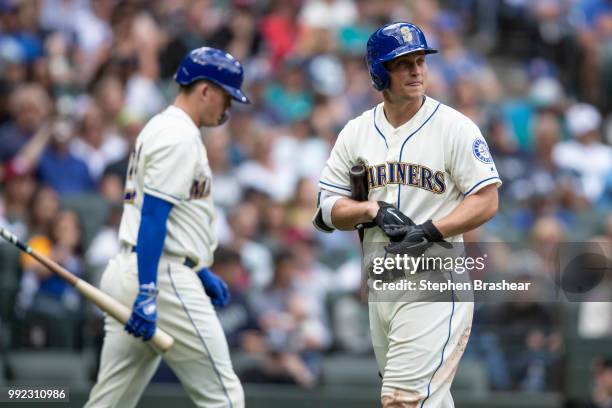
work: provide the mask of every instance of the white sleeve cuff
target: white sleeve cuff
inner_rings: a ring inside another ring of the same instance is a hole
[[[324,223],[331,228],[335,228],[332,221],[332,211],[333,207],[338,200],[345,197],[322,189],[321,201],[320,206],[322,214],[322,218]]]

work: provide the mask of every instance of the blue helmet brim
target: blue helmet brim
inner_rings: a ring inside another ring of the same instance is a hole
[[[239,89],[235,88],[225,85],[219,84],[234,100],[240,103],[246,104],[250,104],[251,103],[248,97]]]
[[[416,52],[422,51],[426,54],[431,54],[436,53],[439,51],[433,48],[425,47],[419,47],[415,48],[410,45],[405,46],[396,49],[380,58],[379,60],[382,62],[386,62],[396,58],[400,56],[405,55]]]

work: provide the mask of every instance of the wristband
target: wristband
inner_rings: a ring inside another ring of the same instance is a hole
[[[443,241],[444,238],[442,234],[433,223],[432,219],[425,222],[425,223],[421,224],[422,227],[426,237],[428,241],[433,242],[439,242]]]

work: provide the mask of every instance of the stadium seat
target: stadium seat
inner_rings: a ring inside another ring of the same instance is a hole
[[[1,355],[0,358],[0,386],[2,386],[6,384],[6,371],[3,357]]]
[[[52,350],[36,351],[27,350],[29,351],[12,351],[7,357],[8,378],[13,384],[46,385],[66,385],[86,387],[90,385],[89,379],[88,365],[91,364],[91,359],[87,356],[82,355],[80,352],[72,352]]]
[[[582,400],[589,397],[591,383],[588,379],[592,376],[593,368],[593,363],[599,358],[605,357],[612,358],[611,338],[607,337],[603,337],[595,339],[589,339],[581,338],[578,334],[578,315],[580,304],[576,303],[568,303],[564,305],[565,307],[565,328],[564,339],[566,352],[565,367],[565,389],[569,397],[578,400]]]
[[[458,391],[468,393],[473,397],[486,396],[490,387],[486,368],[483,363],[475,359],[462,359],[461,361],[452,386],[453,391],[457,390]]]
[[[360,357],[349,355],[332,355],[324,357],[322,365],[322,370],[323,382],[327,385],[343,385],[366,386],[380,387],[380,379],[378,372],[377,364],[374,356]]]
[[[61,205],[65,208],[75,211],[78,215],[81,223],[82,233],[82,242],[85,248],[88,247],[96,233],[106,220],[109,207],[107,202],[99,196],[95,195],[82,195],[61,199]]]
[[[14,299],[19,288],[20,274],[21,274],[19,262],[20,253],[16,248],[11,245],[0,243],[0,318],[5,321],[10,321],[13,314]]]
[[[232,364],[236,373],[240,376],[240,374],[246,371],[260,366],[259,360],[252,354],[242,351],[236,350],[231,352],[231,356]]]

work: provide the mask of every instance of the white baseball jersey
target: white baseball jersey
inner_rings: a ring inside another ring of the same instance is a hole
[[[320,188],[350,197],[349,169],[360,161],[368,166],[369,200],[385,201],[396,206],[418,224],[431,219],[435,220],[447,215],[467,196],[492,183],[502,184],[485,141],[478,127],[467,117],[455,110],[427,96],[423,105],[409,121],[397,128],[393,128],[386,119],[382,103],[349,122],[340,133],[319,182]],[[379,242],[387,240],[383,232],[376,228],[366,229],[364,241]],[[448,237],[448,241],[461,241],[462,236]]]
[[[215,211],[211,193],[211,171],[200,131],[185,112],[173,105],[151,119],[139,134],[130,160],[126,182],[125,203],[118,239],[136,247],[142,205],[145,193],[160,198],[173,204],[167,223],[167,230],[164,248],[165,252],[190,258],[204,266],[210,266],[213,259],[212,255],[217,245],[217,240],[214,229]]]

